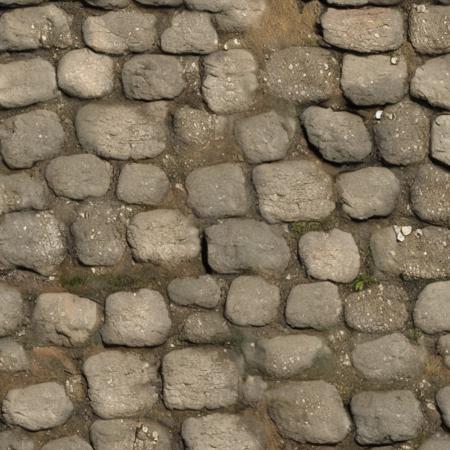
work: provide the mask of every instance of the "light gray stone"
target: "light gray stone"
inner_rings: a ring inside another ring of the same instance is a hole
[[[449,368],[450,368],[450,334],[446,334],[446,335],[441,336],[438,341],[438,353],[442,356],[444,360],[444,364]]]
[[[41,448],[41,450],[58,450],[62,449],[67,450],[93,450],[90,444],[80,437],[76,435],[72,436],[66,437],[50,441]]]
[[[2,313],[0,316],[0,337],[11,335],[20,327],[25,317],[24,302],[20,291],[15,288],[4,283],[0,283],[0,306]]]
[[[205,308],[214,308],[219,304],[221,297],[221,290],[220,286],[214,278],[210,275],[202,275],[197,278],[179,278],[172,280],[169,284],[167,289],[170,300],[180,306],[199,306]]]
[[[10,430],[4,431],[0,433],[0,450],[33,450],[35,449],[33,440],[23,431],[19,429]]]
[[[33,431],[43,430],[63,425],[69,418],[72,414],[74,407],[71,401],[68,397],[63,386],[55,382],[49,382],[32,385],[8,391],[2,405],[2,409],[3,417],[9,425],[17,425],[28,430]]]
[[[435,159],[449,166],[450,166],[450,116],[445,115],[441,115],[436,117],[432,123],[431,134],[431,156]]]
[[[436,395],[436,399],[437,405],[441,413],[444,423],[448,428],[450,425],[450,386],[445,386],[438,391]]]
[[[30,366],[30,362],[27,354],[23,346],[17,342],[9,338],[0,338],[0,372],[15,372],[24,371],[28,370]],[[0,439],[0,450],[1,448],[1,437]]]
[[[401,58],[396,64],[393,64],[390,56],[386,55],[356,56],[357,55],[345,54],[343,61],[341,85],[345,96],[354,104],[360,106],[366,106],[390,104],[399,102],[406,94],[408,90],[408,76],[405,58]]]
[[[420,446],[418,450],[448,450],[450,443],[450,435],[443,432],[439,432],[429,438]],[[442,4],[444,2],[441,0]]]
[[[215,311],[199,311],[193,313],[187,317],[183,324],[183,327],[181,331],[181,337],[187,341],[196,344],[223,344],[232,340],[233,336],[230,327],[222,314]]]
[[[317,164],[307,160],[292,160],[275,163],[259,165],[253,170],[253,181],[257,193],[260,212],[264,219],[270,223],[319,220],[326,219],[335,209],[332,178]]]

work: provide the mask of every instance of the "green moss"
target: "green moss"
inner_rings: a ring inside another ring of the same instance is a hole
[[[413,329],[408,329],[405,334],[409,339],[413,341],[418,342],[421,337],[423,336],[423,332],[419,329],[415,328],[411,328]]]
[[[357,278],[353,281],[352,287],[355,292],[363,291],[365,289],[369,286],[373,284],[377,283],[377,279],[374,277],[370,275],[364,274],[359,274]]]
[[[290,232],[291,232],[297,236],[300,236],[308,232],[313,231],[318,231],[322,230],[322,224],[319,222],[294,222],[289,225],[289,228]]]

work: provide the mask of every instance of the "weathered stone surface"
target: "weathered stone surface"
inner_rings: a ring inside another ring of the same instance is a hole
[[[34,329],[39,339],[43,342],[68,347],[85,345],[97,330],[100,325],[102,318],[100,310],[98,306],[94,301],[68,293],[45,293],[38,296],[32,318]]]
[[[100,55],[85,48],[70,51],[63,56],[59,62],[57,71],[58,85],[63,91],[72,96],[83,98],[95,98],[102,97],[111,93],[114,85],[114,60],[108,56]]]
[[[7,430],[0,433],[0,448],[3,450],[34,450],[34,443],[32,439],[26,433],[19,429],[15,429],[11,430]]]
[[[324,330],[332,327],[338,323],[342,313],[342,303],[337,286],[332,283],[326,281],[314,283],[297,285],[291,291],[287,299],[285,315],[287,323],[294,328],[313,328],[319,330]]]
[[[214,113],[221,114],[228,114],[235,113],[247,110],[253,105],[258,87],[258,81],[256,76],[256,72],[258,68],[256,60],[251,53],[246,50],[240,49],[232,49],[228,51],[218,51],[207,56],[203,61],[204,70],[205,74],[203,79],[202,88],[202,93],[205,100],[209,107]]]
[[[150,6],[156,6],[171,7],[180,6],[183,4],[183,0],[139,0],[139,3]]]
[[[339,63],[332,52],[318,47],[291,47],[274,52],[266,63],[266,70],[267,86],[270,93],[278,97],[301,104],[319,103],[327,100],[339,91],[339,78],[340,74]]]
[[[329,8],[321,18],[321,24],[323,31],[323,36],[325,41],[334,46],[344,49],[364,53],[384,52],[398,49],[402,44],[405,38],[405,34],[403,22],[403,16],[401,10],[390,8],[378,8],[346,9],[337,9]]]
[[[122,169],[118,180],[116,193],[119,200],[133,204],[140,204],[153,206],[157,206],[163,201],[170,189],[170,183],[168,178],[164,171],[155,165],[149,164],[127,164]]]
[[[128,227],[127,232],[128,243],[131,247],[133,255],[136,260],[144,262],[147,261],[156,264],[175,264],[185,260],[196,258],[200,252],[200,246],[199,231],[195,226],[191,218],[176,210],[165,210],[161,209],[140,213],[133,217]]]
[[[219,42],[217,33],[212,23],[210,15],[207,13],[186,11],[182,11],[174,15],[172,19],[171,26],[164,31],[161,36],[161,47],[164,52],[178,54],[208,54],[218,50],[218,44]]]
[[[263,450],[266,448],[265,433],[262,424],[253,418],[239,415],[225,414],[216,413],[200,417],[192,417],[185,420],[182,426],[182,436],[188,450],[203,450],[209,448],[216,448],[222,450],[234,450],[241,448],[248,450]]]
[[[90,16],[84,21],[82,26],[83,36],[86,45],[95,51],[116,55],[122,55],[130,52],[135,53],[140,53],[154,50],[156,47],[158,36],[156,25],[157,20],[155,16],[151,14],[145,14],[140,11],[119,11],[117,12],[112,12],[99,16]]]
[[[43,2],[43,0],[0,0],[0,5],[4,7],[25,6],[35,5]]]
[[[394,333],[377,339],[362,343],[356,345],[355,349],[352,353],[352,360],[354,367],[362,373],[364,377],[370,380],[389,381],[415,377],[422,371],[426,356],[425,351],[421,348],[410,343],[408,339],[403,335],[399,333]]]
[[[270,415],[275,422],[282,436],[300,443],[325,444],[334,444],[343,440],[350,431],[351,423],[338,392],[334,386],[323,381],[308,381],[304,382],[288,382],[268,392],[269,408]]]
[[[326,280],[344,283],[349,283],[353,281],[359,273],[360,265],[360,257],[358,248],[351,234],[335,228],[329,232],[308,232],[301,237],[298,244],[300,258],[306,269],[307,273],[311,276],[320,280]]]
[[[49,185],[55,194],[73,199],[80,200],[90,197],[101,197],[105,195],[109,188],[111,181],[113,169],[110,164],[94,155],[86,154],[76,154],[67,156],[60,156],[52,160],[47,166],[45,172],[45,176]]]
[[[101,332],[103,341],[108,344],[121,345],[133,347],[155,346],[163,344],[168,339],[172,324],[168,308],[164,299],[160,293],[154,290],[148,289],[141,289],[136,292],[117,292],[107,297],[105,304],[105,322]]]
[[[327,218],[335,209],[332,178],[315,163],[307,160],[292,160],[269,164],[258,165],[253,171],[253,181],[258,197],[259,210],[264,219],[270,223],[321,220]]]
[[[233,336],[231,329],[227,322],[224,318],[222,314],[215,311],[198,311],[188,316],[184,322],[181,332],[181,337],[185,340],[195,344],[223,344],[232,340]]]
[[[334,111],[329,108],[324,108],[313,106],[302,113],[302,122],[306,130],[308,139],[319,151],[323,158],[329,161],[338,163],[351,162],[358,162],[362,160],[370,154],[372,150],[372,144],[370,135],[361,117],[357,115],[344,111]]]
[[[237,164],[226,163],[207,167],[203,167],[196,169],[189,174],[186,179],[186,186],[188,193],[188,204],[195,212],[198,216],[212,218],[228,217],[244,215],[250,207],[250,193],[249,184],[246,176],[241,166]]]
[[[368,167],[356,171],[340,174],[337,179],[336,184],[339,199],[345,212],[354,219],[363,220],[376,216],[387,216],[393,212],[396,206],[401,190],[400,183],[394,174],[388,169],[381,167]]]
[[[173,99],[181,94],[186,85],[184,77],[184,69],[178,58],[173,56],[159,55],[139,55],[133,57],[124,64],[122,72],[122,80],[125,94],[129,99],[148,100]]]
[[[437,165],[429,164],[425,164],[419,168],[413,184],[411,188],[411,206],[415,213],[424,221],[435,225],[450,226],[450,171]]]
[[[232,281],[228,294],[225,307],[225,315],[233,324],[244,326],[263,326],[272,322],[276,319],[281,299],[280,296],[280,291],[278,287],[266,281],[261,277],[257,276],[240,276]]]
[[[0,316],[0,337],[6,336],[12,334],[19,328],[23,321],[24,317],[24,302],[22,297],[20,291],[15,288],[4,283],[0,283],[0,304],[2,313]]]
[[[0,341],[0,371],[13,372],[24,371],[29,369],[30,365],[29,359],[25,350],[23,346],[17,342],[9,338],[2,338]],[[0,449],[1,447],[1,436],[0,438]]]
[[[113,350],[105,351],[89,357],[84,363],[83,372],[86,377],[89,388],[88,393],[92,408],[99,417],[105,419],[129,417],[142,414],[153,406],[158,399],[157,387],[158,377],[156,364],[146,360],[134,353]]]
[[[377,444],[386,444],[405,441],[416,438],[419,434],[422,428],[424,418],[420,408],[420,404],[411,391],[403,390],[381,392],[367,391],[354,395],[351,401],[351,410],[356,427],[356,440],[360,445]]]
[[[386,6],[395,5],[401,2],[401,0],[327,0],[328,4],[340,6],[364,6],[369,4],[372,5]],[[382,450],[389,450],[387,448]]]
[[[92,425],[90,431],[91,440],[94,446],[95,450],[117,450],[130,449],[134,447],[140,450],[172,450],[172,438],[169,430],[158,422],[146,419],[137,420],[127,419],[117,419],[115,420],[96,420]]]
[[[86,2],[90,5],[95,7],[104,9],[109,10],[125,8],[129,5],[130,1],[131,0],[86,0]]]
[[[91,103],[79,109],[76,117],[75,124],[78,138],[82,146],[86,151],[94,153],[102,157],[121,160],[132,159],[137,160],[155,157],[164,151],[167,145],[167,127],[165,123],[166,111],[158,104],[146,104],[142,105],[130,104],[103,104]]]
[[[3,159],[8,166],[16,169],[32,167],[36,162],[57,156],[62,150],[65,138],[65,135],[57,114],[51,111],[41,110],[34,110],[5,119],[0,126],[0,149]]]
[[[440,337],[438,343],[438,350],[439,354],[443,357],[445,365],[450,368],[450,334],[447,334]]]
[[[450,425],[450,386],[445,386],[437,392],[436,397],[437,406],[441,412],[444,423],[448,428]]]
[[[442,279],[450,276],[450,254],[448,247],[450,240],[450,231],[444,228],[434,227],[430,226],[422,229],[418,229],[406,237],[404,241],[397,241],[396,230],[392,227],[383,228],[372,234],[370,245],[372,256],[376,266],[382,271],[399,275],[412,279]]]
[[[199,306],[205,308],[214,308],[219,304],[221,296],[221,290],[220,286],[214,278],[210,275],[202,275],[197,278],[179,278],[172,280],[169,284],[167,289],[170,300],[180,306]]]
[[[273,110],[235,122],[234,132],[237,141],[249,162],[255,164],[283,159],[292,143],[297,128],[297,124],[295,119],[286,115],[283,115]]]
[[[90,444],[80,437],[76,435],[59,439],[57,439],[49,442],[43,446],[41,450],[58,450],[62,449],[67,450],[93,450]]]
[[[448,79],[448,74],[450,70],[450,55],[446,55],[427,60],[423,65],[417,68],[411,82],[410,91],[411,95],[422,100],[425,100],[433,106],[445,109],[450,109],[450,88],[447,83]]]
[[[409,100],[404,100],[394,105],[389,106],[384,109],[381,119],[376,121],[373,126],[374,136],[377,148],[383,159],[390,164],[399,165],[406,165],[418,163],[424,159],[427,155],[429,150],[430,130],[430,115],[426,109],[416,103]]]
[[[16,267],[30,269],[44,275],[50,275],[64,259],[66,252],[65,240],[63,236],[64,229],[62,223],[57,220],[52,213],[44,212],[35,213],[30,212],[18,212],[5,215],[0,218],[0,267],[4,269],[12,269]]]
[[[414,310],[414,320],[415,326],[419,328],[423,331],[430,334],[445,332],[450,332],[450,281],[429,283],[419,294]]]
[[[443,432],[439,432],[434,435],[428,439],[420,446],[418,450],[447,450],[450,444],[450,435]]]
[[[48,382],[10,390],[3,401],[2,408],[3,417],[9,425],[18,425],[30,431],[37,431],[55,427],[63,424],[68,420],[72,413],[74,408],[72,403],[67,396],[63,386],[55,382]]]
[[[384,333],[403,330],[409,318],[407,303],[409,299],[407,293],[402,287],[395,285],[386,285],[381,283],[370,287],[362,291],[350,294],[345,300],[345,320],[348,326],[357,331],[368,333]]]
[[[386,55],[357,56],[349,54],[345,54],[343,61],[341,85],[345,95],[354,105],[365,106],[390,104],[399,102],[406,94],[408,90],[408,78],[406,61],[403,57],[395,64],[393,64],[390,56]]]
[[[268,383],[259,375],[248,375],[244,381],[241,386],[241,391],[243,398],[246,403],[250,405],[254,405],[263,400],[268,387]]]
[[[436,117],[432,123],[431,136],[431,154],[433,158],[449,166],[450,166],[450,116],[445,115],[441,115]]]
[[[450,52],[450,32],[448,26],[450,19],[450,8],[447,6],[429,5],[419,8],[418,5],[414,5],[410,12],[409,19],[409,36],[412,44],[417,52],[425,54],[435,55]]]
[[[204,408],[213,409],[230,406],[236,403],[238,399],[238,390],[240,375],[236,357],[225,349],[219,349],[208,347],[192,347],[170,352],[163,357],[162,374],[164,383],[163,390],[165,405],[170,409],[188,409],[199,410]]]
[[[273,228],[264,223],[249,219],[229,219],[220,224],[209,227],[205,230],[207,242],[208,258],[208,264],[218,273],[237,273],[244,270],[255,272],[282,273],[286,268],[290,259],[290,252],[285,240],[279,234],[275,233]]]
[[[263,338],[259,339],[252,345],[246,346],[244,353],[248,363],[255,366],[265,374],[273,378],[278,379],[289,378],[300,375],[309,369],[324,365],[331,357],[331,351],[322,339],[316,336],[303,335],[300,334],[296,335],[282,335],[271,338]]]
[[[56,97],[58,91],[57,87],[55,70],[50,62],[40,57],[13,61],[8,63],[0,64],[0,107],[5,108],[14,108],[28,106],[36,103],[48,101]]]
[[[61,9],[54,5],[50,4],[45,6],[19,9],[4,13],[0,18],[0,50],[31,50],[41,48],[65,48],[72,45],[73,41],[70,28],[72,18]]]

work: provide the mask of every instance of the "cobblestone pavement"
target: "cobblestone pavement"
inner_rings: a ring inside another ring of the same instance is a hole
[[[0,0],[0,431],[0,450],[263,450],[450,449],[450,82],[450,5],[417,0],[311,0],[91,0],[79,1]]]

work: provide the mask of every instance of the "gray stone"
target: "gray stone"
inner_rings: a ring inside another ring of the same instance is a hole
[[[84,363],[83,372],[86,377],[89,389],[88,394],[92,408],[97,415],[103,419],[121,418],[141,415],[154,406],[158,398],[158,391],[157,386],[159,379],[155,362],[148,361],[135,353],[112,350],[101,352],[89,357]]]
[[[187,317],[183,324],[183,327],[181,331],[181,337],[187,341],[196,344],[223,344],[232,340],[233,336],[230,328],[227,322],[224,318],[222,314],[214,311],[199,311],[193,313]]]
[[[450,170],[431,164],[425,164],[419,168],[411,188],[411,205],[414,212],[424,221],[435,225],[450,226]]]
[[[245,402],[249,405],[253,406],[263,400],[268,387],[268,383],[264,381],[262,377],[258,375],[248,375],[241,385],[241,393]]]
[[[226,349],[218,349],[211,347],[192,347],[183,349],[171,351],[163,357],[162,372],[164,384],[163,388],[164,402],[168,409],[187,409],[200,410],[204,408],[215,409],[234,405],[238,400],[238,392],[240,377],[238,364],[236,356]]]
[[[438,352],[444,359],[444,363],[449,369],[450,367],[450,334],[447,334],[440,337],[438,343]]]
[[[188,194],[187,203],[199,217],[214,218],[229,217],[245,215],[251,204],[249,183],[241,165],[230,163],[225,163],[207,167],[203,167],[196,169],[189,174],[186,179],[186,186]]]
[[[447,450],[450,445],[450,435],[443,432],[439,432],[429,438],[420,446],[418,450]]]
[[[131,0],[86,0],[87,3],[92,6],[95,7],[108,10],[118,9],[125,8],[129,5],[130,1]]]
[[[192,217],[184,216],[179,210],[169,210],[161,209],[140,213],[134,216],[128,226],[127,233],[128,242],[132,250],[133,256],[137,261],[144,262],[151,262],[158,265],[163,264],[169,265],[196,258],[200,253],[201,248],[200,244],[199,231],[193,223]]]
[[[62,346],[71,347],[76,347],[85,345],[97,330],[99,328],[102,318],[100,310],[98,306],[94,301],[68,293],[45,293],[38,296],[32,318],[33,326],[38,337],[41,342]]]
[[[11,335],[19,329],[24,319],[25,315],[24,302],[22,297],[20,291],[15,288],[4,283],[0,283],[0,306],[2,313],[0,316],[0,337]]]
[[[416,51],[420,53],[434,55],[450,52],[450,33],[448,28],[448,24],[450,20],[450,8],[447,6],[427,5],[423,5],[419,9],[418,5],[413,5],[410,11],[409,20],[409,34],[410,40]]]
[[[306,381],[304,382],[287,382],[273,389],[268,392],[269,408],[269,414],[275,422],[282,436],[300,443],[323,444],[335,444],[345,439],[351,428],[351,422],[344,408],[342,400],[336,388],[332,385],[323,381]]]
[[[64,259],[66,254],[66,246],[63,234],[65,230],[62,223],[57,220],[53,214],[46,212],[35,213],[31,212],[18,212],[5,215],[0,218],[0,265],[1,269],[27,268],[44,275],[50,275]]]
[[[121,345],[133,347],[155,346],[163,344],[169,336],[171,329],[172,323],[167,305],[163,297],[159,292],[149,289],[141,289],[136,292],[117,292],[107,297],[105,303],[105,322],[101,332],[103,341],[108,344]]]
[[[71,46],[73,43],[70,27],[72,19],[65,11],[52,4],[44,6],[19,9],[4,13],[0,18],[0,50],[31,50],[41,48],[65,48]]]
[[[381,444],[386,444],[404,441],[418,437],[422,429],[424,419],[419,402],[411,391],[403,390],[381,392],[367,391],[354,395],[351,401],[351,410],[356,427],[356,440],[360,445]]]
[[[3,417],[9,425],[17,425],[28,430],[33,431],[43,430],[63,425],[69,418],[72,414],[74,408],[72,403],[66,394],[64,387],[55,382],[46,382],[8,391],[2,405],[2,409]]]
[[[399,102],[406,94],[408,90],[408,76],[405,58],[402,58],[394,65],[390,56],[386,55],[356,56],[357,55],[345,54],[343,61],[341,85],[345,96],[354,104],[360,106],[366,106],[390,104]]]
[[[216,272],[229,274],[244,271],[267,273],[281,273],[287,268],[290,258],[290,252],[286,242],[279,234],[275,233],[273,228],[262,222],[249,219],[228,219],[219,224],[208,227],[205,231],[206,235],[208,256],[208,263]]]
[[[52,64],[48,61],[40,57],[36,57],[30,59],[16,60],[8,63],[0,64],[0,107],[5,108],[13,108],[29,106],[36,103],[48,101],[54,99],[57,95],[57,87],[55,70]]]
[[[258,67],[256,60],[252,54],[246,50],[240,49],[232,49],[228,51],[219,51],[211,54],[204,58],[203,62],[204,74],[202,85],[202,93],[205,100],[209,107],[214,113],[221,114],[228,114],[235,113],[247,110],[253,105],[258,87],[258,82],[256,74]]]
[[[171,22],[171,26],[164,31],[161,36],[161,47],[164,52],[178,54],[208,54],[218,50],[218,46],[219,42],[217,33],[212,23],[209,13],[193,12],[184,10],[179,13],[174,15]]]
[[[340,6],[364,6],[368,4],[373,5],[386,6],[395,5],[401,3],[401,0],[327,0],[328,4]],[[390,448],[382,449],[385,450],[389,450]]]
[[[67,450],[93,450],[90,444],[80,437],[76,435],[72,436],[66,437],[50,441],[41,448],[41,450],[58,450],[62,449]]]
[[[435,159],[449,166],[450,166],[450,116],[445,115],[441,115],[436,117],[432,123],[431,134],[431,156]]]
[[[0,432],[0,450],[33,450],[35,449],[33,440],[23,431],[18,429],[9,430]]]
[[[394,105],[389,106],[384,109],[381,119],[376,121],[373,126],[374,136],[377,148],[382,158],[390,164],[399,165],[404,165],[415,164],[422,161],[427,155],[429,150],[430,130],[430,115],[427,110],[416,103],[409,100],[404,100]]]
[[[86,151],[94,153],[104,158],[123,160],[132,159],[136,160],[156,157],[167,148],[167,136],[166,113],[161,107],[162,105],[153,103],[140,105],[132,104],[104,104],[90,103],[78,110],[75,122],[77,135],[81,145]]]
[[[313,328],[319,330],[324,330],[334,327],[339,321],[342,314],[342,303],[337,286],[327,281],[307,284],[300,284],[292,288],[287,299],[285,314],[287,323],[294,328]]]
[[[395,209],[401,190],[400,183],[392,171],[386,168],[380,167],[368,167],[356,171],[340,174],[337,179],[336,184],[339,199],[342,204],[344,212],[354,219],[363,220],[373,217],[390,215]]]
[[[171,7],[180,6],[183,4],[183,0],[139,0],[139,4],[140,3],[144,5],[153,6]]]
[[[266,449],[266,443],[264,427],[260,422],[253,418],[241,415],[215,413],[200,417],[191,417],[186,419],[182,425],[182,438],[186,445],[186,450],[204,450],[208,449],[235,450],[238,448],[249,450],[262,450]]]
[[[221,297],[221,290],[220,286],[212,276],[208,275],[202,275],[197,278],[179,278],[172,280],[169,284],[167,289],[170,300],[180,306],[199,306],[205,308],[214,308],[219,304]]]
[[[81,200],[90,197],[101,197],[105,195],[109,188],[111,181],[113,169],[110,164],[94,155],[86,154],[77,154],[66,156],[60,156],[52,160],[47,166],[45,172],[45,176],[49,185],[56,195],[67,197],[72,199]]]
[[[414,310],[414,324],[423,331],[430,334],[445,332],[450,332],[450,281],[429,283],[419,294]]]
[[[442,415],[443,421],[448,428],[450,425],[450,386],[445,386],[438,391],[436,395],[436,401],[440,411]]]
[[[156,50],[158,35],[156,26],[157,20],[155,16],[151,14],[145,14],[141,11],[119,11],[117,12],[112,12],[99,16],[90,16],[84,21],[82,26],[83,36],[86,45],[95,51],[115,55],[120,55],[130,53],[139,53]]]
[[[435,107],[446,109],[450,109],[450,88],[447,83],[448,79],[448,74],[450,70],[450,55],[446,55],[440,57],[432,58],[428,60],[421,66],[417,68],[411,82],[410,91],[412,96],[426,101],[430,104]]]
[[[66,93],[72,96],[89,99],[102,97],[111,93],[114,86],[114,60],[108,56],[98,54],[85,48],[73,50],[67,53],[60,59],[57,70],[58,84],[61,89]]]
[[[316,163],[308,160],[291,160],[268,164],[259,165],[253,169],[253,181],[257,193],[260,212],[264,219],[270,223],[319,220],[326,219],[335,209],[332,178]]]
[[[57,114],[51,111],[41,110],[34,110],[5,119],[0,126],[0,148],[3,159],[8,166],[15,169],[31,168],[38,161],[52,158],[58,155],[62,150],[65,139],[65,135]]]
[[[153,450],[172,450],[172,440],[170,432],[167,428],[155,421],[144,419],[139,420],[123,419],[118,419],[114,420],[96,420],[92,425],[90,431],[91,440],[94,446],[95,450],[122,450],[126,449]]]
[[[233,324],[244,326],[264,326],[276,320],[281,299],[279,288],[275,285],[271,284],[259,276],[240,276],[232,281],[228,294],[225,307],[225,315]]]
[[[172,99],[180,95],[186,87],[186,82],[184,78],[184,69],[179,59],[173,56],[161,55],[139,55],[133,57],[124,64],[122,72],[122,80],[125,94],[129,99],[148,100]]]
[[[245,347],[244,352],[247,362],[251,365],[255,366],[266,375],[273,378],[278,379],[290,378],[295,376],[302,375],[310,369],[315,369],[327,363],[331,357],[331,352],[329,348],[322,339],[316,336],[303,335],[299,334],[297,335],[282,335],[271,338],[260,338],[254,343]]]
[[[413,378],[422,372],[426,357],[426,353],[424,349],[414,345],[403,335],[399,333],[394,333],[363,343],[357,344],[351,356],[354,367],[367,379],[381,381],[390,381]]]
[[[409,300],[408,295],[402,287],[395,285],[386,285],[381,283],[370,287],[362,291],[350,294],[345,300],[345,320],[347,325],[351,328],[357,331],[367,333],[385,333],[397,331],[404,329],[409,319],[409,314],[407,306]]]
[[[2,338],[0,341],[0,371],[12,372],[25,371],[29,369],[30,365],[29,359],[25,350],[22,345],[9,338]],[[1,437],[0,439],[0,450],[1,448]]]
[[[351,162],[359,162],[368,156],[372,150],[372,144],[370,135],[361,117],[357,115],[344,111],[334,111],[329,108],[324,108],[313,106],[302,113],[302,122],[306,130],[307,136],[310,143],[317,147],[323,158],[329,161],[338,163]]]
[[[43,2],[43,0],[0,0],[0,5],[4,7],[24,6],[35,5]]]
[[[398,49],[403,44],[405,37],[404,22],[402,12],[398,9],[376,7],[378,8],[346,9],[337,9],[329,8],[321,17],[321,24],[323,31],[323,36],[325,41],[332,45],[344,49],[364,53],[385,52]]]
[[[149,164],[127,164],[122,169],[118,180],[116,192],[118,199],[127,203],[155,206],[160,205],[168,193],[170,188],[170,183],[168,178],[164,171],[155,165]]]
[[[228,121],[226,117],[216,115],[200,109],[196,109],[186,105],[177,109],[174,114],[173,121],[173,127],[176,137],[184,143],[189,145],[206,146],[211,143],[222,140],[224,138]]]
[[[441,279],[450,277],[450,254],[448,248],[450,240],[450,233],[448,229],[431,226],[416,230],[401,241],[397,239],[397,234],[393,226],[380,229],[372,234],[370,243],[371,253],[376,266],[381,271],[403,276],[408,279]]]
[[[236,121],[234,130],[236,139],[244,153],[246,158],[250,163],[255,164],[283,159],[291,145],[297,129],[297,124],[295,119],[286,115],[283,115],[273,110],[237,121]]]
[[[306,269],[306,272],[311,276],[320,280],[327,280],[342,283],[350,283],[357,277],[360,267],[360,257],[358,248],[351,234],[335,228],[329,232],[308,232],[301,237],[298,245],[300,258]]]
[[[318,47],[291,47],[273,52],[266,64],[266,79],[268,90],[272,95],[301,104],[319,103],[328,100],[335,94],[339,92],[339,78],[340,74],[339,63],[332,52]]]

